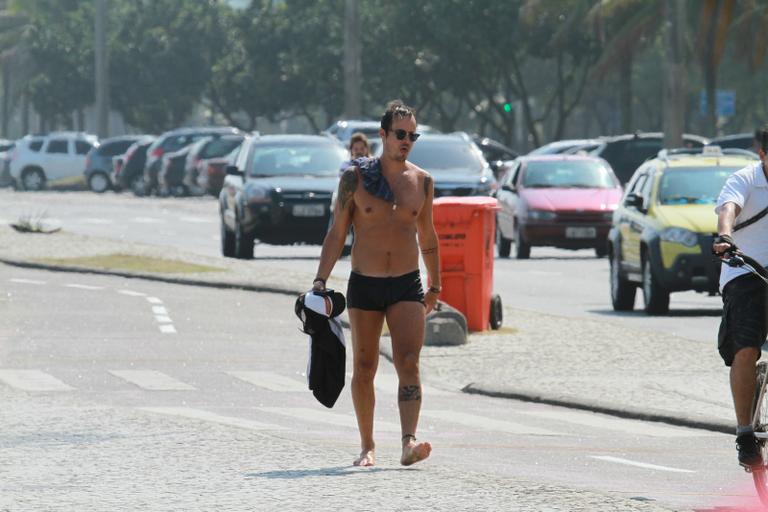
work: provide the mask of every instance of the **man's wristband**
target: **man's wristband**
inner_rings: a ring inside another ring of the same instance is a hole
[[[726,243],[732,246],[733,250],[737,248],[735,243],[733,239],[730,235],[726,234],[720,234],[714,239],[714,243]]]
[[[313,284],[318,281],[322,283],[324,287],[326,284],[326,280],[320,277],[316,277],[313,281]]]
[[[430,286],[428,289],[428,292],[438,294],[441,292],[441,287]]]

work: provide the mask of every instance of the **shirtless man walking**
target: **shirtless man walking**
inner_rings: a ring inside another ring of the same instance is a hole
[[[313,290],[322,290],[343,248],[347,232],[352,224],[356,234],[351,256],[352,268],[347,291],[347,303],[352,333],[353,361],[352,395],[361,439],[361,454],[353,463],[358,466],[372,466],[376,462],[373,429],[375,397],[373,383],[378,364],[380,336],[385,318],[391,335],[394,364],[399,378],[398,399],[402,437],[401,465],[410,465],[428,457],[432,446],[426,442],[418,442],[415,436],[421,405],[421,388],[419,370],[419,355],[423,344],[426,314],[435,307],[440,291],[438,240],[432,220],[433,182],[428,173],[406,160],[419,135],[414,110],[398,100],[389,103],[381,119],[380,137],[384,146],[381,159],[362,158],[352,161],[353,166],[344,171],[340,181],[333,223],[324,241]],[[421,284],[418,261],[420,251],[429,275],[431,285],[425,294]]]

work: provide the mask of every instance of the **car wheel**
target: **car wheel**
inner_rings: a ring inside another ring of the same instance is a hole
[[[235,248],[236,242],[235,238],[235,234],[228,230],[223,220],[221,220],[220,234],[221,240],[221,246],[222,256],[232,258],[236,257]]]
[[[610,262],[610,284],[612,304],[614,311],[630,311],[634,309],[635,300],[637,288],[633,283],[622,277],[620,266],[620,252],[618,246],[613,252]]]
[[[146,187],[145,182],[143,176],[140,175],[134,178],[131,182],[130,187],[135,196],[142,197],[146,195]]]
[[[648,315],[663,315],[667,313],[669,309],[670,293],[662,287],[653,273],[649,258],[643,258],[643,294],[645,310]]]
[[[188,194],[188,188],[184,185],[177,185],[170,187],[170,195],[174,197],[186,197]]]
[[[89,188],[94,192],[99,193],[103,193],[110,189],[111,185],[110,181],[108,177],[105,173],[101,172],[93,172],[90,176],[88,182]]]
[[[45,176],[42,170],[38,168],[31,168],[23,171],[21,178],[21,185],[23,190],[32,191],[38,191],[44,189],[46,181]]]
[[[525,241],[523,236],[520,230],[519,223],[516,219],[515,222],[515,255],[517,259],[528,259],[530,255],[531,246]]]
[[[498,251],[498,256],[502,258],[507,258],[510,256],[512,240],[503,237],[501,230],[497,221],[496,238],[497,249]]]
[[[595,254],[597,258],[603,258],[607,256],[608,254],[608,249],[607,244],[603,244],[605,245],[600,245],[596,247],[595,248]]]
[[[253,259],[255,238],[253,234],[246,232],[239,222],[236,223],[235,238],[235,257],[241,259]]]

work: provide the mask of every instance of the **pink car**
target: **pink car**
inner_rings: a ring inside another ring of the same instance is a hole
[[[607,255],[607,236],[611,226],[613,214],[622,196],[622,188],[610,165],[604,160],[596,157],[575,155],[532,155],[520,157],[512,162],[511,166],[501,179],[501,186],[497,193],[500,209],[497,219],[497,246],[500,257],[509,257],[513,242],[515,246],[515,256],[519,259],[529,258],[531,246],[550,246],[569,249],[594,248],[598,258]]]

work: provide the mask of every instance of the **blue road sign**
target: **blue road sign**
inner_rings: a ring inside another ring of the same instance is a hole
[[[735,115],[735,90],[718,90],[716,92],[716,115],[720,117],[731,117]],[[703,116],[707,114],[707,98],[706,91],[702,90],[700,94],[700,112]]]

